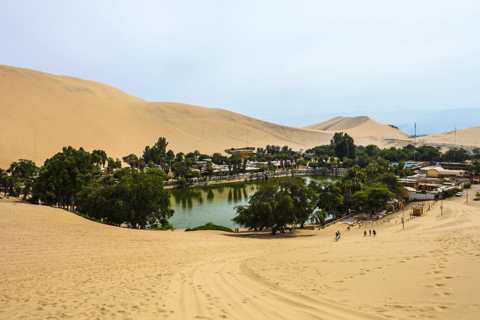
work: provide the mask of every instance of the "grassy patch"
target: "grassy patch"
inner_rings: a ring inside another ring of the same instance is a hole
[[[216,225],[211,222],[209,222],[202,226],[199,226],[192,229],[190,228],[185,229],[185,231],[190,231],[209,230],[214,230],[223,231],[233,233],[235,232],[231,229],[223,226]]]

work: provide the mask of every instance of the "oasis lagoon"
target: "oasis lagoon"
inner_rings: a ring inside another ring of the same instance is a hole
[[[267,182],[264,180],[244,183],[244,182],[199,187],[175,189],[170,189],[171,199],[171,208],[176,211],[169,221],[175,228],[183,229],[188,227],[193,228],[209,222],[231,228],[235,228],[240,227],[231,221],[236,215],[235,207],[239,205],[244,205],[248,204],[249,197],[263,184]],[[307,186],[310,181],[321,182],[330,182],[338,180],[338,178],[321,176],[304,176]]]

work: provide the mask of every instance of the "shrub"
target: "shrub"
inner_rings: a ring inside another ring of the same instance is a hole
[[[211,222],[209,222],[202,226],[199,226],[192,229],[193,228],[188,228],[184,230],[186,231],[190,231],[209,230],[215,230],[228,232],[233,233],[235,232],[231,229],[223,226],[216,225]]]
[[[453,197],[457,192],[461,192],[462,190],[458,188],[453,188],[455,189],[451,189],[443,191],[442,194],[445,199],[448,198]]]
[[[153,223],[150,227],[150,229],[155,230],[165,231],[168,230],[174,230],[174,228],[172,224],[168,222],[164,222],[160,227],[157,223]]]
[[[472,185],[472,183],[468,182],[469,183],[465,183],[464,188],[465,189],[470,189]]]
[[[100,220],[93,217],[91,217],[87,215],[79,214],[81,216],[86,219],[96,222],[100,223],[105,224],[104,222]]]
[[[186,182],[185,177],[184,179],[183,177],[178,180],[178,185],[183,186],[187,183]]]

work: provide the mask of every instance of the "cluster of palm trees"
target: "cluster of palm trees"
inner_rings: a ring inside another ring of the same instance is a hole
[[[346,174],[342,176],[342,178],[338,185],[343,192],[346,201],[349,202],[352,195],[356,192],[361,190],[363,185],[364,185],[369,181],[373,181],[378,177],[387,173],[395,173],[395,169],[405,174],[405,170],[409,169],[404,169],[402,164],[399,166],[394,166],[392,167],[389,161],[382,159],[378,161],[373,161],[368,164],[363,170],[358,165],[348,168]],[[400,167],[403,169],[398,169]]]

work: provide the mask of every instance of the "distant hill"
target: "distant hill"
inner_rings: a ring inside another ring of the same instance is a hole
[[[407,140],[412,138],[409,135],[389,125],[381,124],[365,116],[359,116],[357,117],[338,117],[316,124],[304,127],[304,129],[316,130],[327,133],[343,132],[348,134],[353,137],[357,145],[363,145],[374,144],[384,148],[386,145],[385,139],[394,139]]]
[[[335,131],[351,129],[362,125],[366,123],[371,119],[365,116],[360,116],[356,117],[336,117],[326,121],[312,125],[307,126],[303,128],[315,130],[330,131]]]
[[[329,142],[333,134],[283,126],[251,118],[228,111],[178,103],[162,102],[151,103],[130,95],[115,88],[101,83],[65,76],[59,76],[32,70],[0,65],[0,112],[2,116],[2,134],[0,138],[0,167],[5,168],[12,162],[22,158],[34,160],[39,165],[59,151],[65,146],[82,147],[89,151],[96,149],[105,150],[109,156],[120,158],[131,153],[141,155],[146,145],[153,145],[161,135],[170,143],[167,148],[177,152],[187,152],[198,150],[203,153],[223,152],[226,148],[247,146],[264,147],[268,144],[287,145],[295,150],[309,148]]]
[[[449,131],[445,133],[437,134],[419,138],[418,137],[417,141],[423,142],[438,143],[442,143],[450,145],[458,145],[459,147],[463,145],[467,147],[475,147],[480,148],[480,126],[475,127],[466,129]]]

